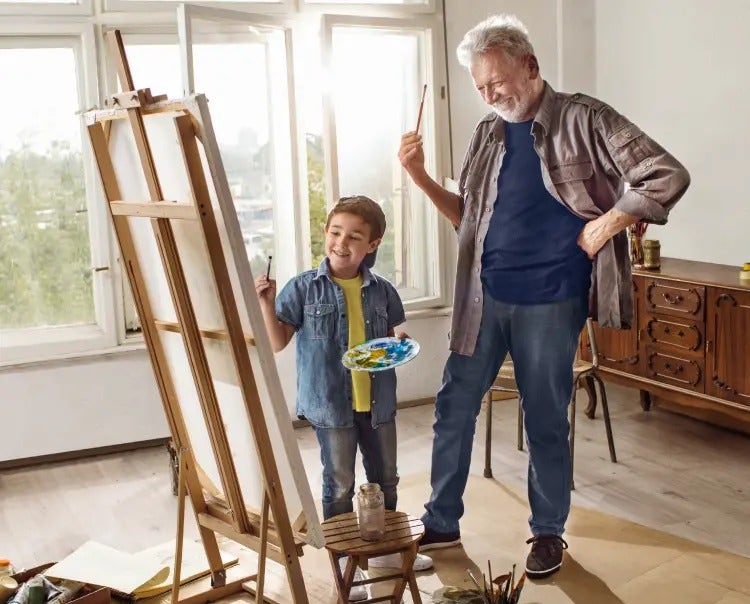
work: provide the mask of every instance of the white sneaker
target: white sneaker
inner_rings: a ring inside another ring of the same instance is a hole
[[[377,568],[400,568],[402,564],[402,554],[396,553],[372,558],[368,560],[368,565]],[[413,570],[416,572],[420,572],[433,568],[433,561],[430,557],[423,554],[417,554],[416,558],[413,564]]]
[[[348,599],[350,601],[357,601],[364,600],[369,598],[369,593],[366,585],[357,585],[351,587]],[[353,582],[365,580],[366,578],[362,571],[358,566],[355,569]],[[341,557],[338,560],[342,576],[345,572],[347,561],[347,557]]]

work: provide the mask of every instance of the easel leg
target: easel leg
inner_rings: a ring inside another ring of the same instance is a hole
[[[185,499],[186,494],[184,469],[185,463],[184,449],[180,448],[177,452],[177,463],[178,467],[177,490],[178,503],[177,524],[173,578],[173,582],[171,598],[171,604],[178,604],[180,583],[184,529]]]
[[[261,516],[261,544],[258,559],[256,600],[263,603],[263,596],[267,548],[269,505],[268,493],[264,491]]]

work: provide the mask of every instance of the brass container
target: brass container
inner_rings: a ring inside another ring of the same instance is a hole
[[[660,242],[657,240],[647,240],[649,239],[643,241],[643,267],[647,269],[656,269],[660,268]]]

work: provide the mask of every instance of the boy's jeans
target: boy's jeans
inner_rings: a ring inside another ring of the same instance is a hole
[[[320,445],[323,470],[322,501],[324,520],[339,514],[353,511],[353,504],[356,452],[359,445],[368,482],[379,484],[384,494],[385,509],[395,510],[397,503],[397,486],[399,479],[397,471],[397,441],[395,420],[381,424],[375,429],[371,424],[372,420],[370,412],[354,412],[354,425],[350,428],[314,428]]]
[[[482,397],[493,382],[508,350],[512,358],[523,407],[529,454],[528,495],[531,511],[529,522],[533,534],[562,535],[570,506],[571,463],[568,444],[569,425],[567,411],[572,391],[572,366],[580,332],[586,320],[588,305],[587,298],[575,298],[552,303],[535,305],[514,305],[495,301],[485,292],[482,319],[476,348],[472,357],[451,353],[444,369],[443,384],[436,399],[431,478],[432,494],[422,518],[425,526],[439,532],[459,531],[459,520],[465,511],[462,499],[468,476],[474,433]]]

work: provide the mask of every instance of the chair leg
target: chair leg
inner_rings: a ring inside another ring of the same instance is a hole
[[[483,474],[485,478],[492,478],[491,455],[492,429],[492,392],[488,391],[485,395],[484,399],[486,406],[486,426],[485,449],[485,465]]]
[[[616,463],[617,461],[609,412],[605,387],[603,382],[599,376],[594,372],[592,376],[598,385],[602,404],[602,410],[604,418],[608,444],[609,448],[611,462]]]
[[[575,490],[574,469],[575,438],[576,414],[576,398],[577,384],[574,384],[569,406],[570,408],[570,430],[569,441],[571,464],[571,490]]]
[[[583,386],[587,393],[588,397],[588,403],[586,407],[585,412],[588,418],[593,420],[595,418],[597,403],[597,396],[594,381],[592,377],[587,375],[583,378],[582,382]]]

